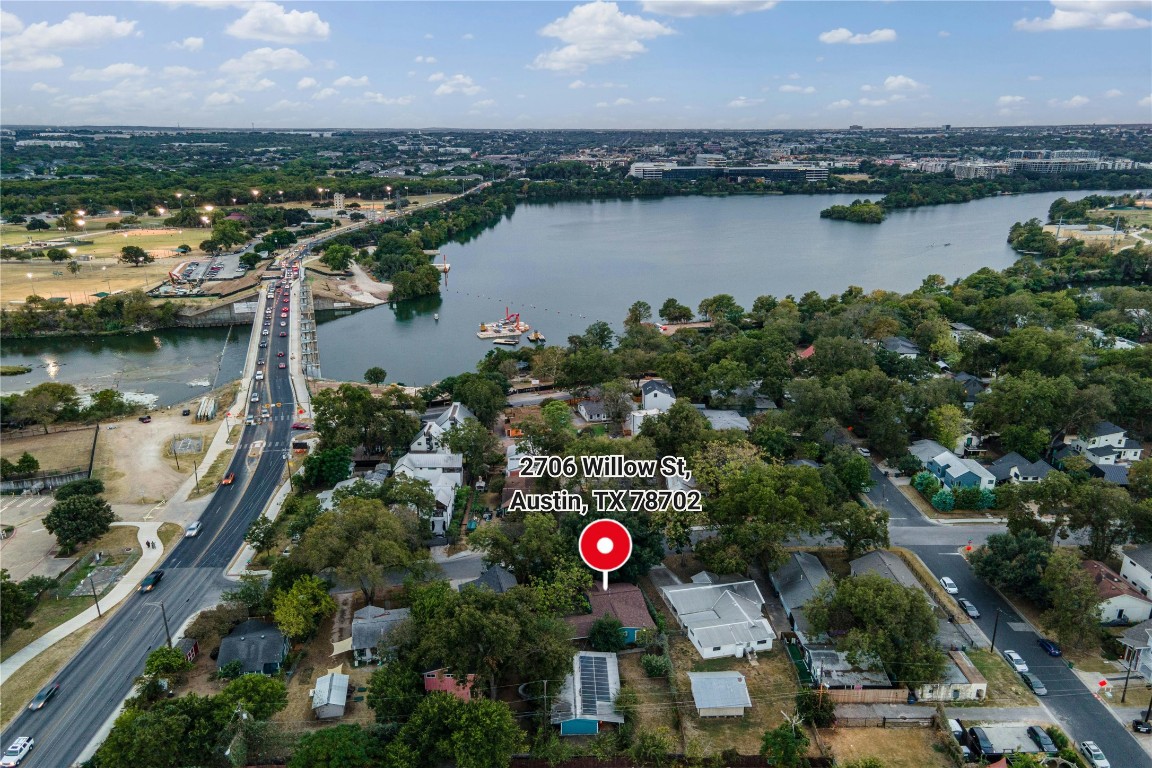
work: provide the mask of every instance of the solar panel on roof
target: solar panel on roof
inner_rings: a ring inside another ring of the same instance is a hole
[[[594,715],[599,711],[598,704],[602,702],[611,704],[612,699],[609,684],[607,659],[600,657],[580,657],[580,678],[581,714]]]

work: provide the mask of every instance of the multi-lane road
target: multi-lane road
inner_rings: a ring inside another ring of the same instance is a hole
[[[37,744],[24,766],[59,768],[75,763],[128,694],[150,651],[166,642],[161,603],[173,636],[190,615],[217,602],[221,592],[230,586],[223,573],[242,545],[244,534],[286,476],[286,458],[290,449],[295,400],[289,376],[294,363],[287,336],[280,337],[280,331],[293,332],[300,309],[294,295],[291,305],[281,302],[290,289],[284,285],[270,300],[263,292],[254,334],[262,334],[266,305],[274,310],[268,322],[267,348],[253,341],[251,356],[265,361],[263,381],[252,380],[255,360],[249,360],[245,380],[259,399],[245,401],[257,423],[245,427],[227,472],[235,474],[233,483],[219,486],[202,516],[203,528],[197,537],[182,539],[160,566],[166,575],[154,592],[129,596],[93,638],[53,678],[60,684],[60,693],[41,711],[23,711],[0,735],[0,744],[6,746],[19,736],[32,736]],[[280,312],[284,306],[291,306],[288,326],[280,327]],[[260,410],[267,405],[270,418],[260,419]],[[277,367],[283,360],[289,367]]]

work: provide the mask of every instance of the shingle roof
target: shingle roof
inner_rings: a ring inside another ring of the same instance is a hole
[[[1152,646],[1152,619],[1148,619],[1125,630],[1120,637],[1120,642],[1127,646],[1135,648],[1146,648]]]
[[[749,420],[734,410],[707,409],[697,404],[697,409],[709,422],[713,429],[721,430],[728,429],[734,429],[748,431],[751,427]]]
[[[850,562],[851,575],[859,575],[863,573],[876,573],[888,579],[904,586],[924,590],[924,588],[906,564],[902,561],[898,555],[882,550],[875,550]]]
[[[1132,560],[1138,565],[1152,572],[1152,545],[1144,545],[1132,550],[1124,551],[1123,556]]]
[[[610,583],[608,592],[604,592],[599,582],[592,590],[586,593],[591,607],[591,613],[581,615],[569,616],[564,619],[574,631],[573,637],[577,639],[587,637],[593,624],[604,615],[609,615],[619,620],[624,628],[645,629],[655,629],[655,624],[649,613],[642,592],[637,586],[626,583]]]
[[[641,382],[641,392],[646,396],[653,392],[657,392],[665,394],[671,397],[675,397],[674,391],[668,383],[661,379],[650,379]]]
[[[467,586],[488,589],[498,594],[503,594],[517,585],[517,580],[509,571],[498,565],[493,565],[484,570],[479,578],[460,585],[461,590]]]
[[[899,354],[911,354],[918,355],[920,351],[919,347],[913,342],[905,337],[897,336],[892,336],[881,339],[881,345],[885,350]]]
[[[218,667],[222,667],[235,660],[239,660],[242,665],[242,673],[274,674],[278,669],[285,655],[285,638],[276,626],[263,621],[253,619],[241,623],[227,636],[222,639],[217,660]]]
[[[814,596],[816,586],[823,581],[831,578],[822,564],[812,553],[802,552],[794,552],[784,565],[769,575],[775,589],[779,592],[781,601],[786,611],[791,612],[800,608]]]
[[[409,617],[410,613],[410,608],[401,608],[388,610],[374,606],[367,606],[354,613],[352,624],[352,650],[362,650],[378,647],[382,637],[388,633],[392,628]]]
[[[1085,438],[1101,437],[1121,433],[1126,433],[1125,429],[1107,421],[1101,421],[1085,429],[1080,437]]]
[[[1035,462],[1031,462],[1017,452],[1011,452],[997,460],[987,467],[988,471],[1000,482],[1010,478],[1012,468],[1016,468],[1019,474],[1024,477],[1037,477],[1042,479],[1055,469],[1042,459]]]
[[[1102,478],[1106,481],[1121,486],[1126,486],[1129,484],[1128,475],[1128,467],[1117,465],[1094,465],[1089,469],[1089,473]]]
[[[751,707],[751,702],[744,675],[736,671],[719,671],[717,672],[688,672],[694,701],[697,709]]]
[[[1105,601],[1117,597],[1124,596],[1133,597],[1142,601],[1152,603],[1150,599],[1139,592],[1103,563],[1095,560],[1087,560],[1082,563],[1082,567],[1092,576],[1096,584],[1098,592]]]

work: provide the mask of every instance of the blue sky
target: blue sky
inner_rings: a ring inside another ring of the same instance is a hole
[[[714,0],[653,0],[642,2],[238,2],[214,0],[159,2],[9,2],[0,11],[0,119],[9,124],[113,124],[235,127],[464,128],[822,128],[858,123],[868,127],[1152,122],[1152,3],[1085,0],[966,2],[777,2]]]

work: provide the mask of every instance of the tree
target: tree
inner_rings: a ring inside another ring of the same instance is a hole
[[[25,450],[21,455],[14,466],[16,476],[28,477],[39,471],[40,467],[39,461],[31,454]]]
[[[234,707],[238,705],[251,716],[257,720],[267,720],[275,713],[285,707],[287,703],[286,686],[282,680],[257,673],[243,674],[229,682],[220,694],[222,699]]]
[[[621,380],[613,380],[604,383],[601,388],[601,398],[607,420],[618,427],[622,424],[634,407],[632,396],[632,390],[628,382]]]
[[[552,400],[542,405],[539,418],[527,418],[521,425],[525,436],[526,448],[536,454],[545,454],[558,455],[563,453],[576,437],[576,431],[572,424],[572,414],[567,404],[561,401]]]
[[[1048,594],[1059,596],[1042,616],[1043,623],[1051,629],[1061,645],[1071,648],[1087,648],[1099,639],[1100,606],[1102,599],[1093,578],[1082,566],[1079,555],[1071,548],[1059,547],[1052,552],[1042,578],[1042,585]]]
[[[444,439],[451,451],[462,455],[464,468],[472,479],[480,478],[486,475],[490,466],[502,459],[501,443],[489,429],[474,418],[467,418],[462,424],[451,427],[444,435]]]
[[[624,649],[626,642],[622,623],[616,618],[606,614],[593,622],[589,632],[589,642],[594,651],[615,653]]]
[[[255,251],[250,251],[242,254],[239,258],[239,263],[245,266],[249,269],[254,269],[259,263],[261,261],[261,257],[259,253]]]
[[[955,497],[952,491],[948,488],[940,488],[931,497],[930,502],[935,509],[945,512],[951,512],[955,507]]]
[[[45,251],[45,255],[52,263],[61,262],[67,260],[69,257],[69,253],[65,250],[61,248],[51,248]]]
[[[334,272],[345,272],[354,259],[356,255],[355,249],[351,246],[339,244],[334,244],[327,247],[320,259],[322,263]]]
[[[7,569],[0,569],[0,638],[5,639],[17,629],[26,625],[25,619],[35,605],[35,600],[20,584],[11,580]]]
[[[269,518],[262,515],[254,520],[245,534],[244,541],[253,547],[257,554],[263,553],[272,547],[275,542],[275,523]]]
[[[147,264],[151,263],[155,260],[149,253],[139,246],[128,245],[121,248],[119,261],[138,267]]]
[[[1053,550],[1050,542],[1030,529],[1016,533],[990,534],[985,544],[973,552],[970,559],[975,573],[981,579],[998,588],[1020,595],[1041,605],[1047,602],[1048,594],[1042,583],[1042,577]]]
[[[485,562],[489,564],[500,564],[516,576],[518,581],[525,583],[547,576],[561,563],[567,549],[564,537],[560,534],[557,521],[553,515],[537,512],[527,512],[521,524],[507,523],[502,526],[486,526],[473,533],[469,539],[470,547],[485,553]]]
[[[642,426],[642,434],[653,442],[660,456],[672,455],[677,456],[691,455],[711,430],[711,426],[706,418],[686,398],[680,398],[665,412],[645,419]]]
[[[926,420],[929,436],[949,450],[954,450],[958,442],[965,432],[965,414],[962,409],[954,405],[949,404],[939,406],[929,411]]]
[[[1129,490],[1133,497],[1142,500],[1152,498],[1152,456],[1130,464],[1129,470]]]
[[[190,765],[215,765],[224,746],[223,737],[234,714],[230,707],[217,696],[190,695],[159,700],[146,709],[129,706],[116,718],[112,730],[96,752],[95,763],[101,766],[132,766],[136,768],[177,768]]]
[[[388,376],[386,370],[378,366],[373,366],[366,370],[364,376],[365,381],[369,384],[376,385],[382,385]]]
[[[889,544],[888,524],[889,516],[887,512],[878,508],[865,506],[856,502],[844,502],[839,507],[837,516],[827,524],[827,531],[842,542],[849,560],[854,560],[860,555],[870,550],[887,548]]]
[[[405,723],[424,697],[422,675],[410,666],[393,658],[385,660],[372,674],[368,683],[367,702],[369,707],[373,709],[378,723]]]
[[[99,537],[108,532],[112,522],[116,519],[109,504],[101,496],[74,496],[55,504],[50,512],[43,519],[44,527],[55,536],[61,550],[71,552],[77,545]]]
[[[348,446],[338,446],[317,451],[308,456],[304,461],[302,477],[304,483],[309,487],[331,486],[349,477],[349,466],[354,450]]]
[[[503,411],[507,404],[506,396],[503,388],[492,379],[476,374],[468,373],[455,377],[451,393],[454,400],[459,401],[469,408],[482,425],[491,427],[499,413]]]
[[[772,766],[780,768],[801,768],[806,762],[805,758],[810,741],[804,731],[790,722],[785,722],[775,728],[764,732],[760,753],[764,757],[769,760]]]
[[[829,728],[835,723],[835,703],[823,688],[816,689],[803,689],[796,696],[797,713],[804,723],[819,728]]]
[[[1093,479],[1074,487],[1068,527],[1075,531],[1087,530],[1088,539],[1082,550],[1089,559],[1104,560],[1112,556],[1115,547],[1128,541],[1133,531],[1140,511],[1126,489],[1098,479]]]
[[[510,763],[513,755],[524,749],[524,734],[507,704],[502,701],[487,699],[473,699],[458,709],[455,721],[452,725],[451,741],[455,764],[461,768],[506,768]]]
[[[240,584],[233,589],[225,590],[220,597],[223,602],[240,604],[252,615],[267,615],[271,610],[271,602],[272,592],[269,588],[268,580],[264,576],[259,574],[245,573],[240,576]]]
[[[214,222],[211,239],[225,249],[245,242],[249,239],[241,223],[235,220],[225,218],[221,218]]]
[[[144,670],[146,675],[156,677],[172,676],[181,679],[185,673],[193,668],[193,663],[187,660],[183,652],[179,649],[166,646],[160,646],[151,652],[146,659]]]
[[[712,322],[723,320],[730,322],[737,322],[744,313],[743,308],[739,306],[731,295],[725,294],[720,294],[701,301],[698,307],[698,313]]]
[[[201,242],[198,247],[202,252],[212,255],[217,253],[224,248],[219,242],[213,239],[208,239]]]
[[[74,275],[81,271],[81,266],[76,260],[70,260],[67,266],[69,273]]]
[[[667,323],[680,323],[692,321],[693,314],[690,308],[680,303],[674,298],[667,298],[659,310],[659,317]]]
[[[373,738],[357,724],[341,724],[305,734],[297,743],[288,764],[289,768],[363,768],[373,763],[370,756],[373,748]]]
[[[303,639],[312,636],[322,619],[336,610],[337,605],[328,593],[326,583],[314,576],[303,576],[294,583],[288,592],[277,594],[273,600],[274,609],[273,614],[275,622],[285,635],[295,640]]]
[[[629,309],[624,322],[626,328],[632,326],[639,325],[650,321],[652,316],[652,308],[647,302],[641,301],[636,301]]]
[[[42,231],[51,229],[51,225],[42,219],[38,218],[31,218],[25,226],[27,231]]]

